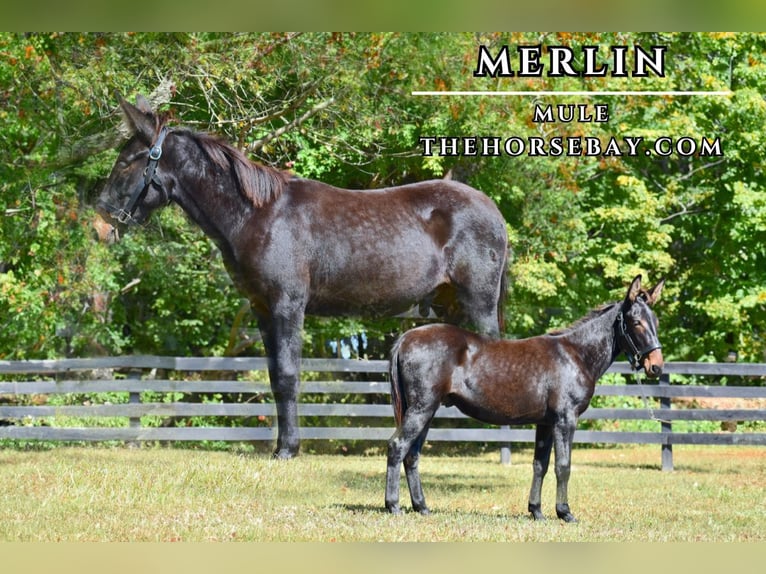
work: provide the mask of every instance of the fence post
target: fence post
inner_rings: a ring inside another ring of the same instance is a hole
[[[662,471],[668,472],[673,470],[673,457],[671,440],[669,435],[672,433],[672,424],[663,417],[661,417],[661,433],[664,435],[662,445]],[[660,411],[671,409],[671,397],[660,397]],[[659,385],[664,386],[670,385],[670,375],[666,373],[660,376]]]
[[[140,392],[130,391],[129,396],[129,404],[140,404],[141,400]],[[131,369],[126,377],[131,380],[140,380],[142,375],[142,371],[138,369]],[[140,417],[129,417],[129,428],[133,429],[137,429],[141,427],[141,421]],[[125,443],[130,448],[138,448],[142,445],[140,441],[132,440]]]
[[[509,442],[507,443],[501,443],[500,458],[501,464],[506,465],[511,465],[511,443]],[[507,425],[502,425],[500,428],[504,430],[511,428]]]

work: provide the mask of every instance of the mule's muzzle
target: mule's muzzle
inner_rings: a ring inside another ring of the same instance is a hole
[[[109,219],[104,217],[101,213],[97,213],[93,220],[92,224],[99,240],[99,241],[110,244],[117,242],[120,238],[120,234],[119,230]]]
[[[125,232],[128,226],[140,224],[137,220],[121,209],[116,208],[103,200],[99,200],[96,205],[96,210],[97,216],[94,222],[94,226],[100,240],[109,243],[113,243],[120,240],[120,235]]]
[[[110,223],[117,222],[117,219],[114,214],[116,209],[104,200],[99,200],[96,205],[96,212],[100,215],[103,220]]]
[[[130,213],[123,208],[117,208],[108,203],[103,201],[99,201],[96,206],[97,213],[107,222],[116,228],[140,224],[141,222]]]

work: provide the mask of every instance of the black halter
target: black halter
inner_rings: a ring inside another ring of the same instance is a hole
[[[622,350],[626,355],[633,369],[638,370],[641,366],[641,361],[654,350],[663,348],[659,341],[651,343],[640,350],[628,332],[623,311],[620,311],[617,317],[617,330],[618,340],[622,339],[627,346],[627,351],[623,346]]]
[[[116,217],[119,222],[125,224],[132,220],[139,203],[143,199],[152,184],[166,196],[166,201],[169,201],[169,197],[162,187],[160,180],[156,177],[156,169],[159,161],[162,155],[162,145],[169,130],[163,126],[156,140],[149,150],[148,163],[144,171],[144,178],[142,183],[134,191],[125,207],[119,210]]]

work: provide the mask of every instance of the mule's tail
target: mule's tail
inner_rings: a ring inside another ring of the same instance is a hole
[[[504,255],[498,300],[497,303],[497,316],[499,331],[499,335],[502,336],[505,330],[505,315],[504,311],[506,298],[508,289],[508,278],[509,272],[508,265],[510,248],[507,248]]]
[[[404,396],[399,370],[399,352],[404,336],[400,336],[397,340],[392,348],[389,364],[389,370],[391,390],[391,401],[397,428],[401,427],[404,414],[407,408],[406,400]]]

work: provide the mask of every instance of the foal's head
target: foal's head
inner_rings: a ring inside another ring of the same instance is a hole
[[[621,306],[616,325],[617,341],[618,346],[627,356],[634,369],[643,368],[647,376],[653,378],[659,377],[662,372],[664,361],[657,332],[658,326],[658,320],[650,307],[658,300],[663,288],[665,280],[660,280],[655,286],[648,290],[641,289],[641,275],[637,275],[633,281]]]

